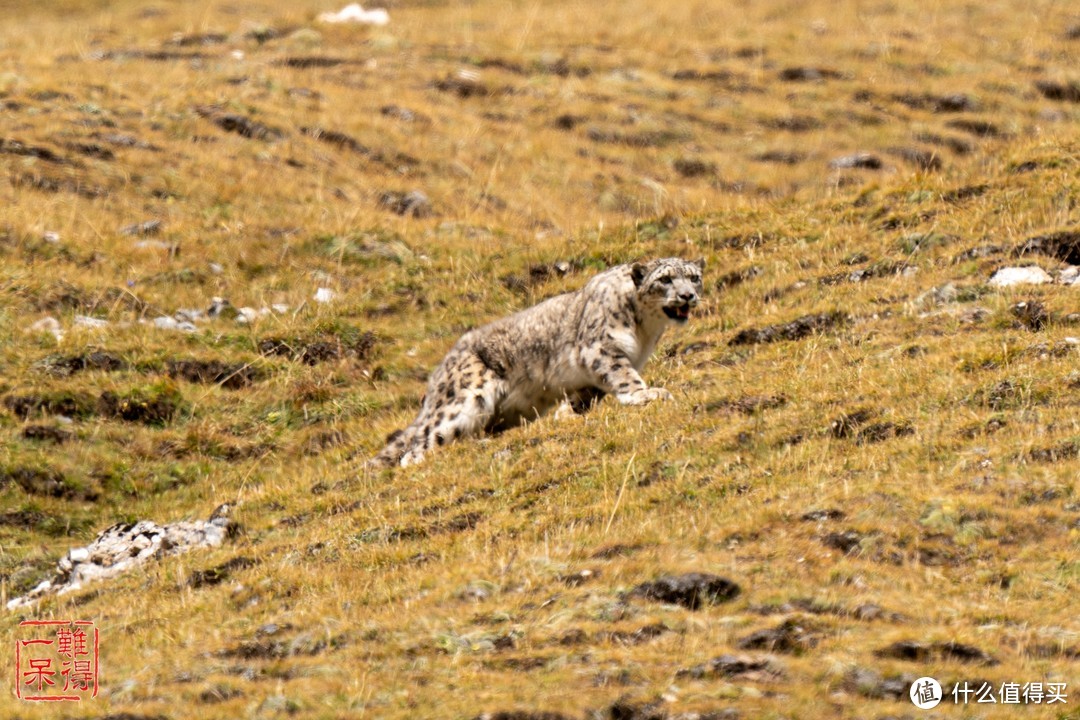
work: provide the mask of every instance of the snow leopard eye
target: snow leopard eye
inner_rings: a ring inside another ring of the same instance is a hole
[[[672,278],[669,276],[665,276],[658,279],[658,282],[663,285],[670,285],[672,282]]]

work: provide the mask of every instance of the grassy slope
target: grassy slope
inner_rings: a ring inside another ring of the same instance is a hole
[[[0,192],[0,389],[4,397],[137,394],[181,399],[164,427],[87,414],[60,447],[24,439],[24,426],[53,419],[0,413],[0,466],[60,472],[73,498],[33,494],[9,480],[1,490],[0,569],[7,597],[27,590],[63,552],[119,519],[205,517],[219,502],[237,498],[244,534],[227,548],[172,558],[81,595],[41,605],[41,616],[94,618],[103,631],[104,696],[63,711],[89,717],[115,711],[202,717],[461,717],[517,707],[581,714],[619,699],[667,697],[672,712],[736,707],[749,717],[875,717],[909,710],[906,701],[868,700],[846,681],[853,669],[1018,681],[1075,678],[1077,559],[1076,457],[1042,462],[1030,452],[1077,439],[1075,351],[1041,352],[1070,335],[1077,290],[1058,287],[995,291],[984,283],[1005,255],[956,262],[962,251],[1077,226],[1080,105],[1043,98],[1036,81],[1078,82],[1065,4],[1000,2],[924,10],[917,4],[648,3],[394,4],[387,29],[313,28],[316,3],[134,3],[15,3],[0,31],[0,137],[52,150],[63,162],[3,153]],[[711,294],[684,334],[667,338],[645,377],[675,392],[677,403],[624,411],[610,402],[572,423],[541,422],[495,439],[449,447],[418,469],[365,476],[358,464],[415,411],[425,375],[463,329],[582,283],[597,268],[640,256],[706,255],[712,278],[756,266],[761,274]],[[675,678],[676,670],[733,650],[741,638],[791,616],[813,632],[814,647],[773,656],[785,675],[774,681]],[[621,593],[664,572],[715,571],[743,585],[736,602],[696,612],[619,598]],[[191,336],[122,323],[209,303],[216,294],[244,307],[281,302],[301,310],[245,326],[218,319]],[[735,330],[836,309],[852,316],[845,326],[795,342],[728,347]],[[878,658],[874,652],[896,640],[959,641],[1000,659],[995,667]],[[351,344],[365,330],[379,337],[371,355],[310,364],[259,353],[262,339]],[[165,377],[175,358],[250,363],[262,378],[236,391]],[[830,423],[859,409],[914,432],[869,443],[834,436]],[[115,354],[127,369],[51,376],[36,363],[95,349]],[[278,141],[229,135],[195,110],[211,103],[283,131]],[[418,188],[431,198],[434,216],[404,219],[378,206],[381,193]],[[825,285],[820,278],[883,261],[908,263],[913,273]],[[180,253],[138,247],[118,227],[152,218],[164,221],[160,239]],[[1038,334],[1017,326],[1008,308],[1023,298],[1042,301],[1053,318]],[[190,588],[190,575],[240,556],[259,561],[215,586]],[[285,658],[242,657],[265,623],[280,624]],[[523,284],[500,280],[558,260],[574,260],[576,271]],[[464,98],[431,84],[476,68],[483,94]],[[960,288],[960,301],[924,313],[915,298],[948,281]],[[860,150],[882,158],[881,170],[829,170],[828,160]],[[327,144],[300,132],[313,126],[349,134],[368,151]],[[223,45],[170,47],[174,33],[226,32]],[[818,82],[782,82],[780,70],[803,66],[839,72]],[[275,62],[317,55],[351,61],[334,67],[289,68]],[[67,328],[61,343],[25,327],[48,314]],[[843,613],[867,602],[903,617],[867,621]],[[936,113],[932,97],[964,92],[970,109]],[[931,151],[942,167],[924,172],[895,149]],[[784,399],[746,414],[723,401],[758,396]],[[0,713],[39,717],[57,709],[20,706],[5,695]],[[617,636],[659,622],[670,630],[640,643]],[[75,313],[113,320],[108,330],[70,328]],[[123,50],[203,53],[202,59],[157,60]],[[848,555],[823,540],[850,529],[859,542]],[[807,510],[842,510],[841,520],[801,521]],[[260,45],[242,34],[270,27],[286,31]],[[576,587],[559,578],[585,568],[600,576]],[[764,614],[762,607],[812,599],[789,614]],[[994,136],[955,126],[957,120],[992,122]],[[318,286],[340,292],[329,306],[310,302]],[[111,146],[108,133],[133,135],[144,147]],[[755,159],[767,152],[795,154],[792,165]],[[1024,717],[1057,717],[1065,710],[1029,707]],[[390,104],[413,111],[412,122],[379,110]],[[675,80],[686,69],[714,76]]]

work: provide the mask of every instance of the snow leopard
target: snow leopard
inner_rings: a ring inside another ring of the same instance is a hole
[[[579,290],[554,296],[534,306],[465,333],[431,374],[419,413],[409,426],[391,435],[384,449],[369,462],[372,466],[415,465],[433,448],[482,433],[498,433],[541,417],[555,406],[568,413],[583,414],[609,393],[622,405],[643,405],[655,400],[673,399],[666,389],[647,386],[640,373],[667,327],[684,325],[703,294],[702,276],[705,262],[665,258],[616,266],[598,274]]]

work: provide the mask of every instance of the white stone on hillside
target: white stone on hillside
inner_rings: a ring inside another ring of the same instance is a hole
[[[997,270],[989,280],[989,285],[997,287],[1008,287],[1027,284],[1043,284],[1052,282],[1052,277],[1040,267],[1035,266],[1027,267],[1007,267]]]

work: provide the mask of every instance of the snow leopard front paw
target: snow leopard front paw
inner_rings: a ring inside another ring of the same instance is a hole
[[[653,387],[638,390],[621,399],[623,404],[636,406],[645,405],[655,400],[673,400],[674,398],[670,392],[662,388]]]

